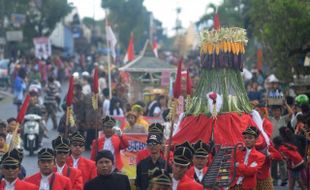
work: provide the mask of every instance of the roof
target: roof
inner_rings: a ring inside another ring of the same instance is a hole
[[[123,71],[132,72],[156,72],[169,71],[174,72],[176,71],[176,67],[172,65],[165,61],[155,57],[148,57],[140,56],[134,60],[123,67],[122,66],[119,70]]]
[[[141,55],[140,55],[135,59],[119,69],[119,70],[123,71],[132,72],[147,72],[152,73],[165,71],[176,72],[176,66],[172,65],[164,60],[158,58],[154,56],[154,54],[148,52],[148,47],[150,50],[150,46],[148,41],[147,41],[143,50],[142,51]]]

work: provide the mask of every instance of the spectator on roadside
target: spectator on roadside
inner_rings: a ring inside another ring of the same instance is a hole
[[[47,85],[45,89],[46,94],[44,98],[44,105],[45,105],[47,114],[45,120],[47,124],[49,117],[51,117],[53,125],[53,129],[57,129],[57,116],[56,118],[57,107],[56,96],[58,92],[58,88],[56,83],[54,77],[50,76],[49,78],[48,76],[48,81]]]
[[[26,74],[27,76],[25,69],[21,68],[20,69],[18,72],[18,76],[15,79],[13,93],[14,91],[14,95],[13,102],[17,107],[17,112],[19,112],[20,107],[24,98],[24,93],[26,89]]]
[[[124,130],[124,133],[146,133],[146,131],[143,126],[142,126],[138,124],[137,123],[137,115],[133,112],[128,112],[126,116],[127,121],[128,123]]]
[[[111,117],[112,116],[124,116],[124,111],[123,111],[120,99],[116,97],[112,97],[111,101],[110,102],[110,109],[109,109]]]
[[[89,83],[89,73],[85,71],[82,73],[82,91],[84,95],[90,94],[91,92],[91,87]]]
[[[148,105],[147,116],[154,117],[159,117],[166,108],[167,110],[167,100],[166,96],[162,95],[160,95],[157,99],[153,101]]]

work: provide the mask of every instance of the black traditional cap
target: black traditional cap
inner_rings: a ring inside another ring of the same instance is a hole
[[[103,127],[111,127],[111,128],[115,126],[116,122],[116,121],[113,117],[109,116],[107,116],[103,118],[102,121]]]
[[[19,155],[19,156],[21,159],[22,161],[24,154],[23,153],[23,149],[21,148],[17,148],[19,149],[15,149],[18,151]]]
[[[258,129],[254,126],[251,126],[247,128],[242,134],[242,135],[246,135],[247,134],[255,136],[257,138],[258,137],[260,133]]]
[[[210,150],[210,146],[202,141],[203,140],[201,140],[197,141],[194,145],[193,143],[194,152],[194,155],[198,157],[206,157],[208,154]]]
[[[7,122],[3,120],[0,119],[0,127],[7,127]]]
[[[153,170],[149,171],[149,174],[150,180],[152,184],[156,184],[164,186],[168,186],[171,187],[172,185],[172,179],[168,172],[165,171],[160,169],[157,167],[156,166]]]
[[[100,159],[105,158],[106,158],[112,161],[113,164],[114,162],[114,157],[111,151],[109,150],[101,150],[103,151],[99,151],[96,156],[96,164]]]
[[[22,157],[20,157],[20,154],[18,150],[16,149],[14,149],[6,153],[2,156],[1,165],[4,166],[16,166],[20,165],[21,161],[22,161]]]
[[[38,153],[38,160],[43,161],[48,161],[53,160],[55,159],[54,150],[50,148],[42,148]]]
[[[57,152],[69,152],[70,150],[69,144],[70,146],[70,141],[67,139],[62,138],[64,137],[58,136],[57,138],[52,141],[52,145],[53,149]]]
[[[187,166],[191,163],[194,150],[190,143],[187,141],[184,143],[176,146],[174,153],[174,163],[179,164],[177,165]]]
[[[75,132],[71,135],[69,139],[70,139],[70,143],[72,144],[72,143],[76,142],[85,144],[85,137],[81,134],[80,134],[78,130],[77,132]]]
[[[162,136],[157,134],[149,134],[147,140],[147,144],[160,144],[162,141]]]
[[[148,128],[148,133],[153,134],[160,134],[162,135],[164,131],[164,126],[159,123],[152,123]]]

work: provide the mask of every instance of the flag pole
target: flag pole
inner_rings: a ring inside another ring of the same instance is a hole
[[[107,50],[108,48],[107,54],[108,70],[108,79],[109,95],[110,100],[112,97],[112,92],[111,77],[111,68],[110,53],[110,46],[109,42],[108,37],[107,29],[106,30],[106,36]],[[109,11],[105,10],[105,16],[106,14],[105,22],[106,28],[108,27],[108,12]]]

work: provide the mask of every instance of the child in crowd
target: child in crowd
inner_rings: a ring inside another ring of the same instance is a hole
[[[302,190],[306,190],[306,187],[302,179],[302,171],[303,173],[305,168],[304,164],[304,161],[302,157],[299,153],[297,147],[293,145],[288,143],[284,143],[281,137],[278,136],[273,139],[273,144],[274,142],[275,147],[280,153],[281,154],[283,159],[286,160],[288,169],[289,177],[289,190],[293,190],[295,185],[296,180],[298,182],[300,187]]]
[[[2,157],[8,150],[8,145],[6,143],[6,134],[2,133],[0,133],[0,161]]]

